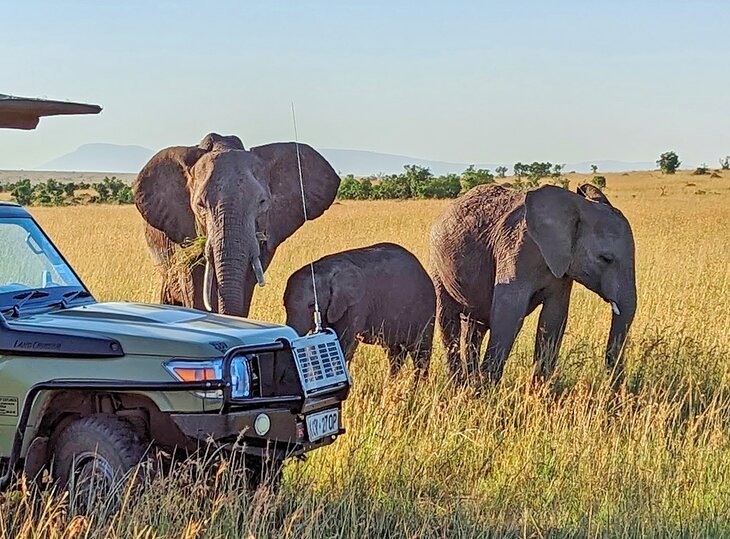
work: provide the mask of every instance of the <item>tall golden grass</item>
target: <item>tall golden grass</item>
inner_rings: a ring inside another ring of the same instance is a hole
[[[609,389],[601,362],[611,311],[600,299],[578,286],[573,293],[568,329],[555,379],[540,387],[530,382],[535,315],[526,322],[500,385],[476,395],[471,389],[454,389],[447,381],[440,344],[436,346],[430,380],[416,386],[408,368],[396,380],[388,380],[385,355],[377,347],[360,347],[351,367],[354,387],[343,413],[347,434],[303,463],[289,463],[278,495],[264,489],[251,498],[221,484],[208,485],[185,468],[172,477],[158,477],[139,499],[129,499],[124,510],[109,517],[98,511],[79,515],[66,500],[28,494],[23,490],[6,493],[0,507],[0,536],[7,537],[504,537],[667,537],[730,536],[730,174],[718,179],[681,174],[636,173],[608,175],[608,197],[629,217],[636,237],[639,308],[627,352],[627,383],[617,393]],[[281,300],[287,275],[310,260],[338,250],[384,241],[398,242],[427,262],[429,224],[449,201],[337,203],[321,218],[306,225],[281,247],[267,274],[269,284],[256,292],[252,316],[277,321],[285,319]],[[132,207],[35,208],[33,212],[99,299],[155,302],[158,280],[147,256],[140,217]],[[573,186],[586,178],[573,175]]]

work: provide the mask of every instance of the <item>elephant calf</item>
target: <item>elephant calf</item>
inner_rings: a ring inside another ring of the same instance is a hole
[[[387,350],[391,375],[397,374],[409,353],[420,374],[426,375],[429,367],[434,327],[435,293],[431,279],[417,258],[403,247],[389,243],[380,243],[372,246],[350,250],[326,256],[314,262],[316,289],[324,326],[333,328],[339,336],[346,359],[350,361],[359,342],[381,345]],[[287,319],[286,323],[302,335],[313,329],[314,299],[310,266],[306,264],[289,278],[284,297]]]

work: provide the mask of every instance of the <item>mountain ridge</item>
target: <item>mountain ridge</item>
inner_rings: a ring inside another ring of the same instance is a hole
[[[332,165],[335,170],[344,175],[349,174],[360,176],[379,174],[392,174],[401,172],[404,165],[416,165],[429,168],[435,176],[461,172],[472,164],[478,168],[487,168],[493,171],[499,166],[506,166],[511,171],[513,163],[464,163],[435,160],[364,150],[329,148],[318,149]],[[104,143],[89,143],[81,146],[75,150],[51,160],[33,169],[38,170],[101,172],[137,173],[155,152],[140,145],[124,145]],[[601,172],[626,172],[634,170],[653,170],[657,166],[652,162],[629,162],[617,160],[597,160],[565,164],[565,172],[591,172],[591,164],[596,164]]]

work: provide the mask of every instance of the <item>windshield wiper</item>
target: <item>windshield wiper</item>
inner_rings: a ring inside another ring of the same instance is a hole
[[[15,317],[19,316],[20,310],[24,304],[32,299],[37,299],[47,297],[51,294],[48,292],[40,290],[32,290],[16,294],[12,299],[20,300],[9,308],[4,309],[3,313],[8,311],[12,311],[11,316]]]
[[[63,299],[59,302],[60,306],[64,309],[70,308],[70,304],[75,300],[81,298],[90,298],[91,294],[85,290],[76,290],[78,291],[73,291],[63,294]]]

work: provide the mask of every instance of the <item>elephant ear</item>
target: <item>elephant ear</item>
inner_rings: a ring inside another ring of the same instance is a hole
[[[153,227],[165,233],[170,240],[178,244],[196,236],[195,219],[189,200],[190,169],[206,151],[198,147],[181,147],[166,148],[153,156],[138,175],[134,185],[134,193],[135,205],[145,220]]]
[[[269,171],[268,179],[271,196],[271,207],[269,212],[274,218],[269,220],[267,244],[275,247],[295,232],[305,221],[302,203],[297,152],[298,145],[307,212],[307,220],[312,220],[322,215],[333,203],[341,180],[337,173],[322,155],[307,144],[289,142],[269,144],[252,148],[250,151],[267,163]]]
[[[576,201],[580,199],[576,195],[565,189],[553,186],[544,186],[538,189],[527,193],[525,204],[525,216],[528,235],[537,245],[551,272],[558,278],[562,278],[569,268],[573,255],[573,248],[576,238],[579,221],[579,214]]]
[[[364,293],[364,286],[362,273],[357,268],[346,268],[335,271],[330,278],[330,299],[326,311],[326,318],[329,324],[335,323],[343,317],[348,308],[355,306],[358,302],[362,300]]]
[[[611,207],[613,207],[609,200],[601,190],[597,187],[591,184],[584,184],[577,188],[577,194],[591,201],[605,204]]]

